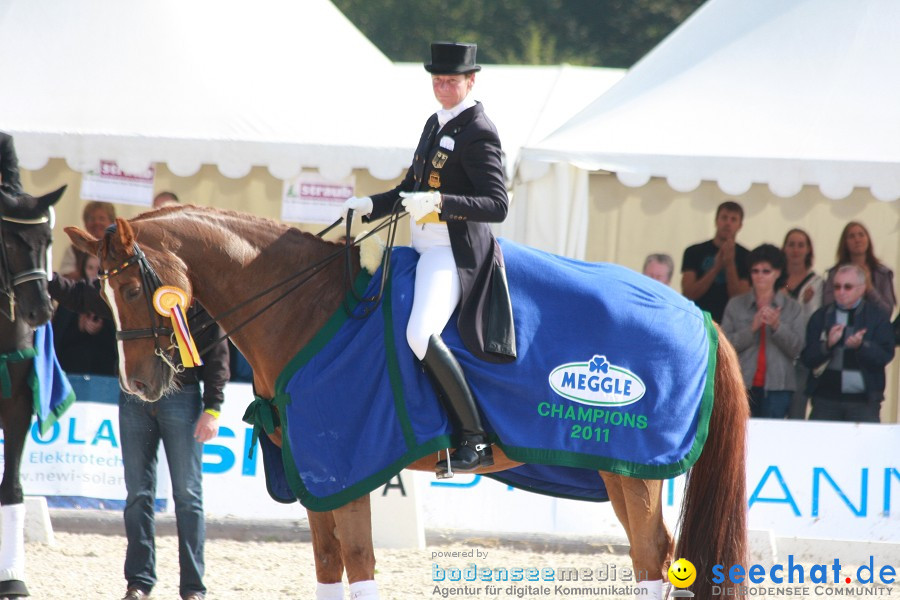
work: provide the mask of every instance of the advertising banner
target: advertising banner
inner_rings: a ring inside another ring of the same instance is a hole
[[[97,169],[91,170],[82,175],[80,194],[82,199],[134,205],[150,207],[152,205],[155,169],[151,163],[142,173],[128,173],[123,171],[115,161],[101,160]]]

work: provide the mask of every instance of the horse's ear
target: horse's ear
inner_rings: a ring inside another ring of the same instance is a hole
[[[77,227],[64,227],[64,232],[68,235],[73,245],[80,250],[94,256],[99,256],[99,251],[101,242],[88,233]]]
[[[133,254],[133,249],[135,237],[134,232],[129,222],[125,219],[121,217],[116,217],[116,234],[113,239],[121,245],[123,254],[128,255]]]
[[[59,201],[66,189],[68,185],[63,185],[62,187],[55,191],[49,193],[37,199],[37,202],[40,207],[45,208],[55,205],[55,203]]]

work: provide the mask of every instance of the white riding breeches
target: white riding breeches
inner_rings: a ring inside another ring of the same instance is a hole
[[[430,337],[435,334],[440,335],[461,299],[461,286],[446,226],[442,224],[426,224],[424,228],[411,222],[412,246],[420,255],[416,269],[413,305],[407,328],[407,341],[415,355],[422,361],[426,353]]]

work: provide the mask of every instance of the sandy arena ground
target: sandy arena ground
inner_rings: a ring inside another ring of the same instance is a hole
[[[310,599],[314,597],[315,583],[311,543],[274,541],[270,542],[209,539],[206,546],[206,582],[209,600],[282,599]],[[126,586],[121,572],[126,540],[119,536],[90,534],[55,533],[55,546],[31,543],[26,547],[28,584],[34,599],[60,600],[65,598],[114,600],[120,598]],[[454,542],[444,546],[430,546],[423,550],[381,550],[376,553],[378,563],[376,576],[383,600],[402,600],[443,597],[436,593],[431,571],[433,561],[444,567],[465,567],[469,561],[492,568],[573,566],[595,568],[603,564],[615,564],[618,570],[631,564],[627,556],[616,554],[595,555],[548,553],[470,545]],[[178,600],[177,540],[174,535],[162,535],[157,538],[157,571],[159,582],[153,592],[153,599]],[[521,589],[508,593],[488,594],[484,583],[470,584],[480,588],[475,594],[465,594],[462,584],[441,584],[445,588],[460,588],[463,594],[447,597],[492,598],[562,598],[556,594],[535,596],[518,594],[528,590]],[[432,552],[473,551],[487,552],[487,558],[432,558]]]
[[[629,599],[631,594],[583,595],[583,586],[600,584],[566,583],[564,591],[557,588],[558,583],[537,583],[530,594],[526,583],[500,584],[495,592],[482,583],[432,582],[432,566],[435,561],[442,567],[464,568],[470,561],[489,568],[537,567],[616,568],[618,575],[631,566],[628,557],[620,553],[576,553],[538,552],[499,546],[498,541],[482,540],[476,544],[459,542],[428,546],[425,550],[378,550],[377,578],[383,600],[409,600],[427,598],[527,599],[602,598]],[[313,599],[315,586],[311,544],[304,542],[267,541],[241,541],[226,539],[209,539],[206,551],[208,596],[209,600]],[[124,537],[98,534],[57,533],[55,546],[32,543],[27,545],[28,581],[33,597],[39,599],[116,600],[125,592],[121,572],[125,546]],[[159,535],[158,540],[158,584],[153,593],[153,599],[178,600],[177,542],[174,535]],[[791,596],[795,598],[858,598],[864,595],[849,594],[851,586],[818,586],[807,582],[807,592]],[[900,598],[900,584],[887,587],[864,586],[866,597]],[[435,552],[469,552],[481,552],[475,559],[434,557]],[[743,598],[784,598],[781,594],[761,594],[757,592]]]

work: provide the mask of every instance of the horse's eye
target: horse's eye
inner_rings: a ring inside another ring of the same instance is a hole
[[[139,299],[141,295],[141,288],[138,286],[134,286],[123,290],[123,296],[125,300],[130,302]]]

